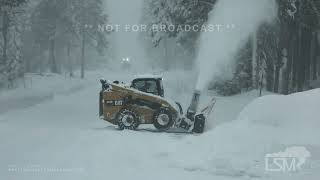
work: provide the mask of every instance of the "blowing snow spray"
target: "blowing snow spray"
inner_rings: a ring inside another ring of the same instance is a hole
[[[208,117],[215,103],[215,99],[212,100],[208,106],[198,112],[198,109],[201,92],[207,88],[212,79],[223,76],[224,79],[233,73],[223,73],[225,68],[230,69],[232,65],[235,56],[239,50],[257,30],[262,23],[272,21],[277,13],[277,8],[275,0],[243,0],[239,1],[231,0],[218,0],[214,7],[213,11],[209,15],[209,19],[208,24],[218,24],[222,23],[235,25],[233,29],[223,29],[219,31],[207,32],[203,32],[201,35],[201,42],[199,54],[196,63],[199,71],[198,78],[195,90],[193,94],[191,102],[186,115],[186,120],[192,120],[188,124],[194,124],[194,128],[198,126],[200,121],[201,130],[203,128],[205,119]],[[183,128],[186,123],[182,123]]]
[[[272,22],[275,18],[277,14],[277,5],[275,0],[219,0],[214,4],[214,9],[210,12],[209,17],[208,24],[233,24],[232,28],[223,28],[219,31],[207,32],[202,32],[200,41],[199,53],[196,62],[197,68],[199,73],[197,82],[196,89],[202,91],[206,89],[212,80],[223,79],[227,80],[233,77],[233,72],[232,68],[235,63],[236,58],[235,57],[239,51],[257,31],[260,25],[264,23]]]

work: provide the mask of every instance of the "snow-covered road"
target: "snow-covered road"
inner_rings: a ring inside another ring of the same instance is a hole
[[[207,179],[213,175],[204,171],[199,167],[189,167],[190,162],[199,162],[203,160],[201,141],[203,141],[201,136],[167,133],[159,133],[144,131],[119,131],[113,126],[103,121],[98,119],[97,113],[98,109],[97,96],[100,87],[95,80],[82,90],[73,94],[63,95],[57,95],[47,102],[24,109],[14,110],[0,116],[0,140],[1,144],[0,165],[0,179],[103,179],[107,178],[126,179],[147,179],[151,178],[156,179],[193,179],[198,178]]]
[[[125,131],[121,132],[109,124],[97,118],[97,93],[100,87],[97,85],[85,89],[80,92],[70,95],[55,96],[53,100],[23,110],[13,111],[0,116],[0,134],[1,148],[0,175],[1,179],[98,179],[103,179],[112,177],[118,179],[146,179],[151,176],[155,178],[171,177],[181,179],[200,177],[203,178],[207,175],[201,172],[195,173],[196,169],[192,170],[184,169],[183,162],[192,159],[197,159],[197,149],[202,147],[193,147],[192,141],[202,137],[196,136],[159,133]]]
[[[144,131],[119,131],[113,126],[103,121],[98,119],[98,106],[97,102],[99,87],[95,78],[88,85],[80,91],[71,94],[54,96],[50,101],[27,108],[0,114],[0,179],[9,180],[28,179],[32,180],[81,179],[119,179],[123,180],[130,179],[181,179],[185,180],[204,179],[249,179],[253,178],[270,179],[276,178],[264,174],[263,152],[247,146],[259,143],[261,139],[253,138],[251,134],[240,131],[241,127],[232,125],[232,123],[224,125],[220,128],[210,129],[202,135],[163,133]],[[249,96],[237,96],[230,99],[226,98],[220,99],[214,117],[219,118],[219,125],[233,117],[253,98]],[[225,120],[221,120],[223,113],[229,112],[228,106],[234,107]],[[239,141],[240,137],[251,138],[246,145]],[[290,177],[292,179],[299,179],[301,175]],[[284,179],[284,175],[277,179]],[[245,152],[250,148],[251,152]]]

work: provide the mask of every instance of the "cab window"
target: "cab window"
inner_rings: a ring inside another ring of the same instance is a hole
[[[140,80],[142,81],[137,81],[133,83],[132,87],[138,90],[143,92],[150,93],[157,95],[158,95],[157,82],[153,80]]]

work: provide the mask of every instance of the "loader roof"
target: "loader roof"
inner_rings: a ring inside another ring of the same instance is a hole
[[[143,74],[134,76],[137,80],[137,78],[141,79],[139,78],[144,79],[152,78],[155,79],[162,79],[162,75],[148,74]]]

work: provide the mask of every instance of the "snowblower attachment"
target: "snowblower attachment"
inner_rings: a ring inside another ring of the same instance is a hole
[[[198,109],[200,98],[201,92],[196,90],[193,95],[191,103],[187,111],[187,112],[186,116],[181,119],[178,125],[178,127],[182,128],[188,131],[190,131],[196,133],[203,133],[205,128],[205,122],[211,113],[216,102],[215,98],[212,99],[208,105],[199,112],[198,113]]]

